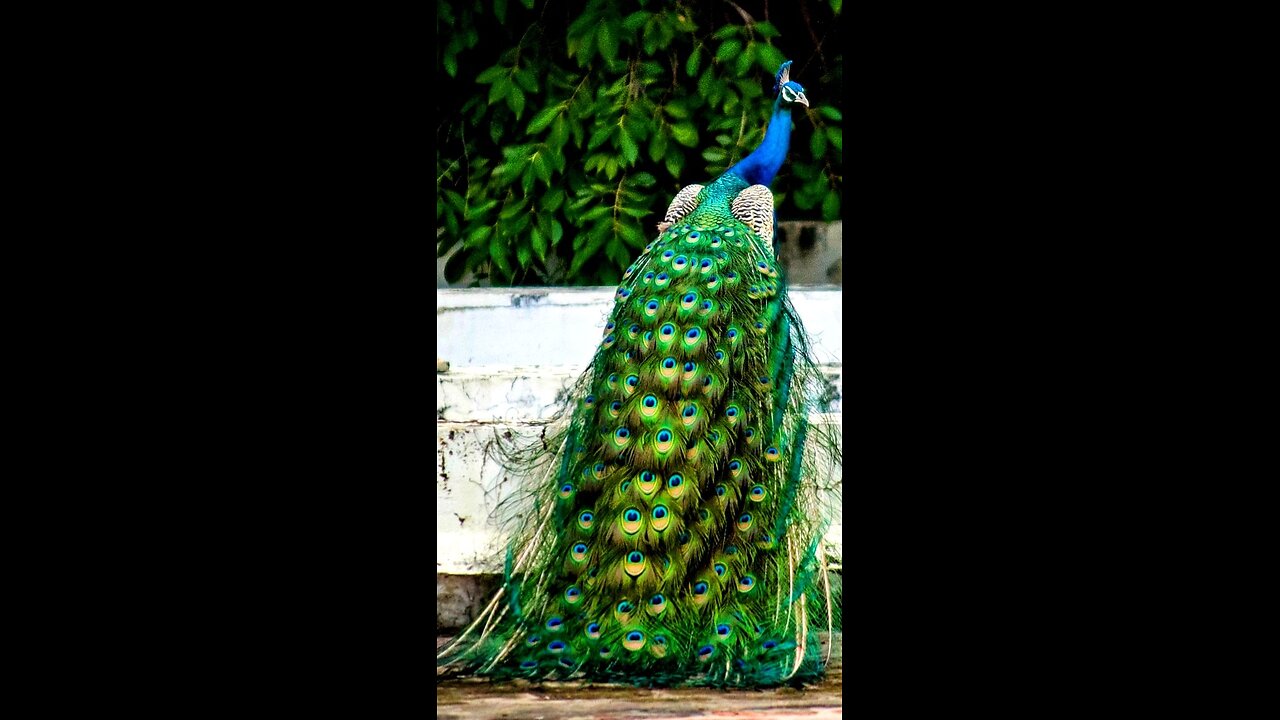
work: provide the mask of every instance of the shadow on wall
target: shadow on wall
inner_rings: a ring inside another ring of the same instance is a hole
[[[811,221],[779,222],[778,257],[785,271],[788,283],[795,285],[842,285],[842,221],[827,223]],[[469,287],[474,279],[468,273],[459,282],[452,285],[445,280],[444,269],[447,261],[452,254],[463,246],[457,245],[451,252],[437,259],[437,288],[457,287],[462,288]],[[488,287],[490,283],[486,280],[478,283],[478,287]],[[444,232],[440,227],[437,234]]]

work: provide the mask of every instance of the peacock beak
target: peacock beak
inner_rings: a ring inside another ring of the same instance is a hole
[[[800,92],[796,97],[794,102],[798,104],[802,104],[807,107],[809,107],[809,103],[804,93]]]

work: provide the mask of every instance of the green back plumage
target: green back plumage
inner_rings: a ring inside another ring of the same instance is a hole
[[[437,656],[445,672],[533,678],[584,678],[641,684],[767,685],[815,678],[825,665],[813,630],[831,628],[836,611],[818,546],[825,526],[812,473],[838,471],[838,452],[828,433],[813,448],[809,414],[823,381],[809,356],[771,247],[733,206],[750,184],[731,171],[698,191],[692,210],[668,225],[625,273],[598,350],[579,382],[561,428],[520,463],[507,466],[534,477],[527,513],[509,548],[505,587],[476,623]]]

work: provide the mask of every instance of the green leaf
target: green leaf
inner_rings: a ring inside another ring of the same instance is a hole
[[[717,148],[707,148],[702,151],[702,157],[710,162],[720,162],[726,159],[727,155],[724,150]]]
[[[606,175],[609,180],[613,180],[616,176],[619,169],[619,164],[616,158],[609,157],[606,162],[604,167]]]
[[[683,154],[674,148],[670,148],[665,158],[665,166],[674,179],[680,179],[680,174],[683,168],[684,160]]]
[[[820,115],[828,119],[835,121],[842,121],[842,113],[836,108],[829,105],[822,105],[817,110]]]
[[[568,123],[562,114],[557,116],[553,124],[551,132],[547,140],[548,146],[557,153],[560,153],[560,158],[564,157],[562,151],[567,142],[569,132]]]
[[[563,189],[559,187],[554,187],[543,194],[538,204],[544,212],[550,213],[556,211],[562,204],[565,198],[565,193]]]
[[[555,219],[551,219],[551,246],[553,247],[562,239],[564,232],[563,227],[559,221]]]
[[[783,53],[777,48],[771,45],[763,44],[756,45],[756,58],[760,67],[771,76],[776,73],[778,69],[785,60]]]
[[[622,23],[622,27],[629,32],[634,32],[641,27],[652,13],[643,10],[639,10],[632,13],[625,18]]]
[[[598,27],[597,34],[597,40],[602,57],[611,64],[616,61],[619,48],[619,39],[617,27],[607,22],[602,24]]]
[[[753,24],[752,27],[760,36],[767,38],[778,37],[781,33],[773,24],[767,21],[761,21]]]
[[[687,147],[693,147],[697,145],[698,139],[697,129],[692,122],[686,121],[677,124],[672,127],[672,137],[679,143]]]
[[[842,7],[842,0],[831,0],[831,6],[835,15],[839,15],[841,11]]]
[[[650,159],[655,162],[659,161],[666,152],[667,144],[667,135],[662,132],[655,132],[649,144],[648,153]]]
[[[673,101],[664,106],[664,108],[671,117],[678,119],[685,119],[690,117],[690,112],[683,104]]]
[[[511,81],[508,77],[503,77],[494,82],[488,95],[488,104],[492,105],[498,100],[506,96],[509,91],[513,87]]]
[[[530,247],[527,245],[521,244],[516,246],[516,253],[517,259],[522,269],[527,269],[532,261],[532,255]]]
[[[747,77],[751,69],[753,59],[756,55],[749,44],[747,51],[743,52],[736,57],[735,66],[735,70],[738,77]]]
[[[490,225],[483,225],[472,230],[468,235],[464,244],[468,249],[481,247],[486,239],[487,239],[494,228]]]
[[[509,106],[513,111],[518,120],[525,106],[525,96],[523,91],[515,85],[511,85],[507,97],[507,102]]]
[[[721,134],[716,136],[715,140],[718,145],[725,146],[732,144],[732,136]]]
[[[610,206],[599,204],[587,210],[579,219],[581,222],[585,222],[603,217],[609,214],[611,209]]]
[[[812,154],[815,159],[821,158],[825,153],[827,145],[827,140],[826,135],[822,132],[816,131],[811,135],[810,146]]]
[[[557,104],[550,107],[545,108],[539,111],[534,115],[526,129],[526,134],[533,135],[541,132],[548,127],[555,118],[559,116],[562,106],[561,104]]]
[[[535,224],[531,231],[531,241],[533,250],[541,263],[545,264],[548,247],[548,239],[543,233],[539,226]]]
[[[690,77],[694,77],[697,73],[700,63],[700,49],[695,47],[695,48],[690,54],[686,64],[686,74]]]
[[[513,75],[518,84],[530,93],[536,93],[538,90],[537,76],[533,69],[527,67],[518,71]]]
[[[446,53],[442,60],[448,75],[452,78],[456,78],[457,72],[457,68],[456,55],[452,53]]]
[[[605,125],[598,128],[593,132],[587,146],[587,150],[593,150],[604,143],[611,136],[614,126]]]
[[[500,25],[506,24],[507,0],[494,0],[493,6],[494,8],[494,14]]]
[[[638,156],[638,146],[634,140],[625,128],[620,128],[619,138],[622,152],[626,158],[628,165],[634,165]]]
[[[490,256],[493,261],[503,272],[506,277],[511,277],[513,273],[508,256],[509,245],[505,237],[500,234],[494,234],[490,241]]]
[[[714,33],[712,37],[715,39],[723,40],[738,35],[741,31],[741,26],[733,25],[727,25],[722,27]]]
[[[532,162],[536,175],[547,184],[549,189],[551,185],[551,169],[550,164],[544,153],[541,151],[533,155]]]
[[[521,0],[521,4],[527,9],[533,9],[535,0]]]
[[[827,127],[826,132],[827,136],[831,143],[838,151],[842,151],[842,130],[839,128],[831,127]]]
[[[656,179],[651,173],[640,171],[642,172],[633,173],[629,179],[629,183],[641,187],[650,187],[656,183]]]
[[[476,78],[477,84],[487,84],[492,83],[501,78],[507,76],[508,72],[507,68],[495,65],[481,72]]]
[[[724,41],[717,50],[715,57],[716,61],[724,62],[738,55],[741,51],[742,47],[742,43],[735,39],[730,39]]]
[[[833,221],[839,219],[840,207],[840,196],[834,192],[829,192],[824,199],[822,203],[822,214],[824,221]]]

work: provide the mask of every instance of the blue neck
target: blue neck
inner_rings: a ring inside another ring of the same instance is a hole
[[[789,147],[789,139],[791,132],[791,113],[789,107],[783,108],[780,97],[775,100],[772,115],[763,140],[759,147],[744,159],[726,171],[737,175],[751,184],[769,185],[784,161]]]

